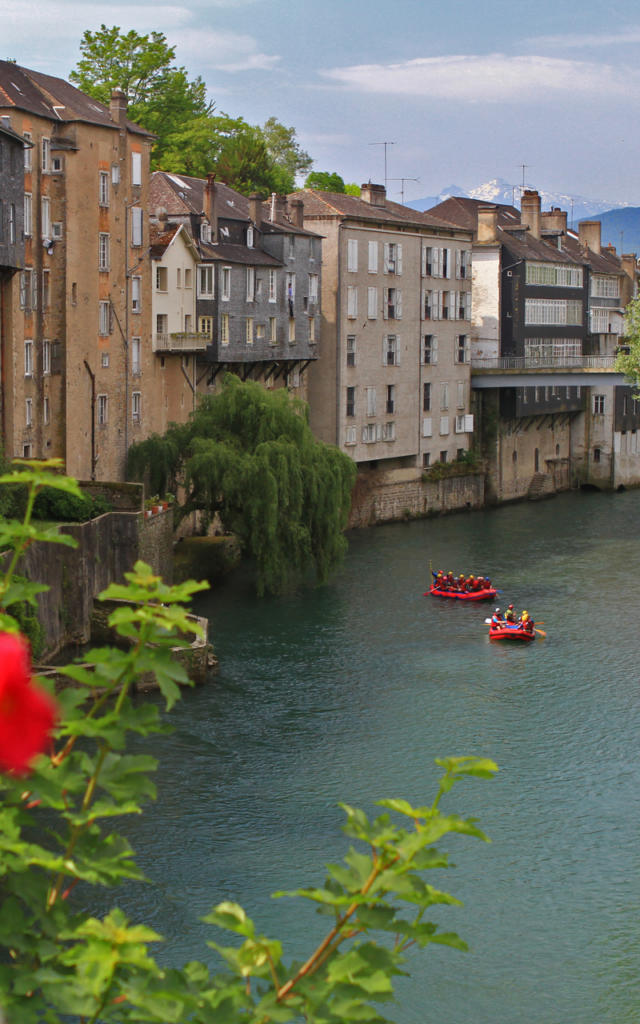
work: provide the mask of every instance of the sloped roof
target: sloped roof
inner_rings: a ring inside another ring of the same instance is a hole
[[[195,260],[199,259],[198,251],[184,225],[166,223],[162,225],[150,223],[149,228],[150,245],[149,252],[152,260],[161,260],[167,249],[174,243],[178,236],[182,235],[184,243],[191,252]]]
[[[8,61],[0,61],[0,108],[13,107],[53,121],[68,122],[79,121],[111,128],[119,127],[110,114],[109,108],[62,79],[25,68]],[[126,119],[126,127],[131,132],[152,137],[152,133]]]
[[[303,189],[289,196],[289,199],[299,198],[303,201],[305,217],[335,217],[370,221],[378,223],[387,223],[390,227],[399,225],[418,228],[432,227],[450,230],[462,226],[433,215],[429,212],[423,213],[386,199],[383,206],[370,203],[360,197],[343,194],[310,189]]]

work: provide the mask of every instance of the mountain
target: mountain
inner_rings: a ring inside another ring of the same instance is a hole
[[[462,196],[479,200],[489,203],[496,203],[519,206],[519,199],[523,186],[510,184],[504,179],[496,178],[469,190],[466,190],[454,185],[447,187],[436,197],[426,197],[408,202],[406,205],[417,210],[426,210],[453,196]],[[610,201],[590,199],[580,196],[571,196],[567,194],[550,192],[540,189],[542,210],[548,210],[555,206],[567,211],[569,225],[577,225],[579,220],[594,218],[604,212],[611,213],[631,208],[627,203],[615,203]]]
[[[640,207],[629,207],[621,209],[612,209],[598,214],[597,218],[602,224],[601,237],[602,245],[612,244],[616,249],[618,253],[627,253],[634,252],[640,256]]]

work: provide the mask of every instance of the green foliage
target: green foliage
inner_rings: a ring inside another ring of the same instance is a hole
[[[120,602],[109,622],[128,644],[121,649],[98,648],[60,670],[73,684],[56,693],[61,714],[50,753],[37,755],[29,779],[0,774],[0,1003],[3,1019],[22,1024],[99,1024],[271,1024],[302,1019],[319,1024],[385,1022],[380,1008],[393,999],[393,977],[404,973],[406,949],[438,944],[466,950],[463,940],[426,918],[433,907],[459,904],[458,899],[437,887],[433,874],[449,867],[448,855],[437,846],[448,833],[486,839],[473,819],[442,813],[439,803],[458,781],[472,777],[489,779],[496,769],[492,761],[467,757],[439,759],[442,776],[434,802],[417,808],[398,798],[380,801],[382,813],[372,820],[362,811],[343,804],[350,849],[340,864],[329,864],[325,884],[277,894],[310,901],[329,921],[323,941],[303,959],[287,963],[280,940],[262,935],[238,903],[221,902],[203,919],[214,928],[230,933],[229,945],[216,935],[208,943],[222,963],[215,973],[197,960],[180,969],[159,967],[148,948],[162,937],[143,923],[131,922],[115,907],[102,920],[77,910],[68,898],[75,885],[114,889],[123,882],[143,880],[131,846],[114,828],[114,819],[140,812],[156,792],[150,776],[157,764],[151,756],[126,753],[127,736],[167,731],[154,704],[132,703],[129,692],[138,673],[154,671],[169,708],[179,697],[185,675],[170,653],[196,630],[184,606],[203,585],[191,582],[169,588],[140,561],[122,584],[110,586],[100,597]],[[12,534],[16,556],[22,549],[36,493],[45,485],[76,494],[76,482],[54,475],[55,464],[30,463],[12,476],[28,492],[26,522],[4,525],[6,539]],[[20,589],[5,576],[3,588]],[[247,429],[261,432],[258,422]]]
[[[616,371],[624,373],[628,384],[635,388],[634,397],[638,398],[640,391],[640,299],[634,299],[627,306],[625,312],[624,350],[618,353],[615,366]]]
[[[305,187],[322,191],[327,191],[337,193],[345,193],[346,189],[344,180],[337,172],[313,171],[307,177],[305,181]]]
[[[266,146],[267,152],[274,166],[284,173],[283,186],[279,191],[286,193],[293,191],[297,177],[310,170],[313,162],[309,154],[300,148],[296,138],[296,129],[282,125],[275,117],[269,117],[259,131]]]
[[[344,554],[346,543],[342,531],[346,525],[356,470],[354,462],[336,448],[316,441],[308,425],[307,407],[284,389],[268,391],[253,382],[244,382],[228,374],[218,395],[205,397],[186,425],[173,425],[162,438],[157,435],[130,448],[128,470],[131,477],[142,479],[148,472],[152,488],[161,493],[181,482],[187,491],[183,512],[199,509],[218,514],[224,529],[237,535],[245,552],[256,560],[258,592],[279,593],[294,584],[310,565],[314,568],[319,582],[325,582]]]
[[[355,183],[345,183],[345,193],[353,196],[360,197],[361,193],[361,186]]]
[[[37,660],[44,649],[45,634],[37,613],[37,604],[25,598],[21,601],[16,599],[11,602],[11,613],[17,624],[20,633],[29,640],[33,658]],[[20,587],[27,596],[31,593],[30,582],[24,577],[13,574],[12,582],[16,588],[14,592],[14,598]]]

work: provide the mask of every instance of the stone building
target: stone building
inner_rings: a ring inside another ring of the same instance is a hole
[[[24,232],[23,217],[24,213],[22,171],[25,158],[25,140],[10,128],[10,118],[5,116],[0,121],[0,360],[4,359],[6,322],[4,311],[11,303],[12,279],[16,273],[24,268]],[[0,428],[4,438],[5,397],[3,389],[0,393]],[[5,373],[0,365],[0,380]]]
[[[3,438],[7,456],[62,457],[69,473],[81,478],[122,479],[129,443],[153,430],[150,276],[147,217],[150,137],[147,132],[127,119],[124,95],[116,91],[108,108],[62,80],[0,60],[0,114],[3,124],[25,140],[22,170],[16,178],[21,194],[16,210],[16,229],[24,239],[24,267],[6,286],[2,343]]]
[[[244,379],[253,379],[269,387],[287,387],[300,398],[307,398],[305,370],[316,358],[320,324],[321,238],[303,227],[300,216],[289,216],[284,200],[275,196],[265,205],[256,196],[249,199],[210,176],[205,180],[157,171],[152,176],[150,190],[151,218],[186,227],[198,251],[196,298],[197,334],[208,338],[208,344],[197,349],[197,377],[200,390],[213,389],[221,373],[232,372]]]
[[[471,232],[388,200],[383,185],[362,185],[361,197],[310,190],[295,193],[288,202],[302,201],[305,226],[323,235],[322,325],[319,360],[308,371],[311,424],[316,436],[347,451],[362,469],[377,469],[400,473],[433,465],[454,460],[470,448],[473,428],[470,401]]]

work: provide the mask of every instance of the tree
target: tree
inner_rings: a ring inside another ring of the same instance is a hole
[[[360,197],[361,193],[361,186],[355,183],[345,183],[345,193],[353,196]]]
[[[328,191],[338,193],[345,193],[345,183],[341,176],[335,172],[314,171],[309,174],[305,181],[305,187],[322,191]]]
[[[296,139],[296,132],[294,128],[284,126],[272,115],[259,130],[267,148],[268,154],[276,168],[280,168],[284,174],[283,183],[288,187],[281,189],[283,193],[291,192],[295,188],[296,178],[311,169],[313,162],[308,153],[301,149]]]
[[[245,195],[256,193],[266,196],[272,192],[283,193],[290,191],[287,172],[275,166],[268,152],[267,147],[259,131],[244,123],[239,129],[226,137],[223,141],[213,167],[218,179]]]
[[[166,154],[171,154],[174,162],[176,154],[188,139],[185,135],[185,126],[196,128],[205,136],[216,131],[212,118],[214,104],[207,100],[205,82],[199,77],[190,82],[185,68],[174,66],[175,48],[168,45],[164,34],[156,31],[142,35],[131,29],[126,35],[116,26],[109,28],[103,24],[97,32],[85,31],[80,44],[82,56],[69,78],[87,94],[108,105],[113,89],[120,88],[127,98],[129,118],[157,136],[152,153],[152,166],[162,166]]]
[[[168,483],[173,491],[180,482],[186,489],[183,515],[197,508],[219,516],[225,529],[237,535],[245,552],[256,560],[258,592],[282,592],[312,566],[319,582],[325,582],[347,548],[344,533],[357,469],[351,459],[335,447],[316,441],[309,428],[307,406],[283,389],[268,391],[253,381],[244,382],[228,374],[218,395],[206,396],[186,424],[174,425],[162,436],[157,435],[130,447],[128,467],[130,478],[143,479],[148,473],[151,493],[164,493]]]
[[[640,391],[640,299],[634,299],[627,306],[625,312],[624,350],[620,351],[617,356],[615,367],[618,372],[624,373],[628,383],[634,387],[636,392]]]

